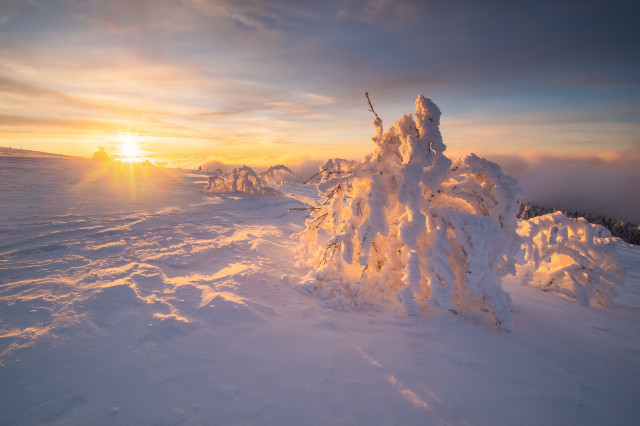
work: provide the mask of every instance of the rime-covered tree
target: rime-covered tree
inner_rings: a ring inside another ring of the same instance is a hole
[[[258,176],[265,185],[281,187],[288,181],[292,180],[295,177],[293,172],[290,169],[283,165],[272,166],[265,171],[258,174]]]
[[[236,168],[231,172],[227,172],[220,169],[213,172],[208,172],[208,184],[204,189],[208,192],[216,192],[220,193],[229,192],[241,192],[249,194],[272,195],[281,193],[274,186],[282,186],[286,179],[293,177],[293,173],[286,167],[282,165],[277,165],[270,168],[264,172],[258,174],[251,168],[247,166]]]
[[[452,163],[444,154],[445,148],[439,128],[440,111],[434,103],[420,94],[415,103],[415,116],[406,115],[385,131],[377,114],[374,123],[376,149],[360,163],[337,159],[329,160],[322,166],[317,187],[325,200],[314,207],[301,236],[301,262],[313,267],[303,283],[303,288],[317,292],[330,304],[339,308],[356,308],[399,302],[408,314],[414,315],[423,310],[449,311],[493,322],[503,329],[511,330],[513,326],[508,295],[502,290],[501,279],[506,273],[515,271],[514,259],[520,245],[516,230],[517,222],[516,181],[502,173],[498,165],[473,155]]]

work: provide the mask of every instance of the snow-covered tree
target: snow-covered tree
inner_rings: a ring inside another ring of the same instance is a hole
[[[521,221],[519,231],[524,240],[526,249],[524,265],[518,266],[518,275],[522,284],[536,286],[546,291],[556,292],[576,300],[584,305],[593,305],[612,306],[615,293],[615,285],[624,281],[624,269],[619,261],[612,243],[614,239],[609,231],[602,226],[591,224],[583,218],[572,219],[560,212],[556,212]]]
[[[640,245],[640,225],[622,220],[615,220],[609,217],[599,214],[591,212],[582,212],[566,210],[561,210],[544,206],[529,202],[526,203],[519,203],[520,207],[520,212],[518,218],[526,220],[538,216],[559,211],[571,218],[583,218],[593,224],[601,225],[608,229],[614,237],[618,237],[631,244]]]
[[[425,310],[449,311],[496,323],[502,329],[511,330],[513,326],[508,295],[502,290],[501,279],[508,272],[515,272],[514,261],[520,245],[516,231],[517,221],[516,181],[502,173],[498,165],[473,155],[452,163],[444,154],[445,148],[439,128],[440,111],[434,103],[420,94],[415,103],[415,117],[406,114],[385,132],[377,115],[373,123],[376,130],[375,151],[360,162],[332,159],[321,166],[317,187],[325,200],[314,206],[301,237],[300,261],[313,268],[301,285],[305,289],[318,292],[322,298],[335,307],[357,309],[399,302],[410,316]]]
[[[268,186],[279,187],[283,186],[286,182],[291,180],[295,177],[293,172],[290,169],[283,165],[272,166],[265,171],[258,174],[259,178],[264,184]]]
[[[98,147],[97,151],[93,153],[92,158],[92,160],[95,160],[103,162],[107,162],[111,161],[111,159],[107,153],[104,147]]]
[[[249,194],[272,195],[280,193],[274,186],[281,186],[288,177],[293,176],[292,172],[284,166],[279,165],[270,168],[259,175],[254,172],[254,170],[247,166],[236,168],[231,172],[227,172],[219,169],[213,172],[208,172],[208,184],[204,189],[209,192],[241,192]]]

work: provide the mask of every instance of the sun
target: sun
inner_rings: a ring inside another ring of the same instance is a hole
[[[143,153],[140,147],[141,139],[138,135],[128,134],[122,134],[118,136],[119,147],[119,151],[118,153],[122,160],[132,162],[139,161],[143,155]]]
[[[141,151],[136,141],[128,141],[121,144],[120,150],[123,157],[129,158],[133,158],[138,157],[141,155]]]

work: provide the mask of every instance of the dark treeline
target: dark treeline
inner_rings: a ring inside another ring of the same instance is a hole
[[[572,218],[577,218],[584,217],[589,223],[601,225],[609,229],[613,236],[618,237],[627,242],[636,245],[640,245],[640,227],[636,224],[620,220],[615,220],[601,215],[568,210],[554,209],[546,207],[533,203],[525,203],[519,202],[520,211],[518,217],[525,220],[542,215],[559,211]]]

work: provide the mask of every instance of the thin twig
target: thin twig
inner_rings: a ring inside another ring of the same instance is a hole
[[[328,256],[332,257],[336,254],[335,253],[339,247],[340,242],[335,242],[330,244],[326,247],[326,248],[323,254],[322,258],[318,264],[317,267],[319,267],[327,263],[328,253],[330,249],[332,253]]]
[[[319,210],[319,208],[315,207],[303,207],[305,208],[300,207],[298,208],[288,208],[287,207],[286,212],[295,211],[312,211]]]
[[[365,95],[367,99],[369,107],[369,109],[373,114],[374,112],[375,118],[379,120],[379,117],[375,111],[373,107],[370,99],[369,96],[368,92],[365,92]]]
[[[322,170],[315,174],[305,181],[302,183],[305,185],[311,181],[313,179],[323,173],[327,173],[328,174],[326,175],[352,173],[349,171],[344,171],[338,170],[334,171],[330,171],[327,169],[322,169]]]
[[[337,184],[326,197],[327,201],[333,198],[337,192],[341,189],[341,184]]]
[[[328,213],[324,213],[324,214],[314,219],[314,221],[312,221],[311,225],[314,225],[315,223],[315,228],[318,229],[319,229],[322,224],[328,216]],[[311,227],[310,225],[309,228]]]
[[[323,173],[329,170],[326,169],[322,169],[317,173],[312,176],[302,183],[305,185],[313,179]]]

